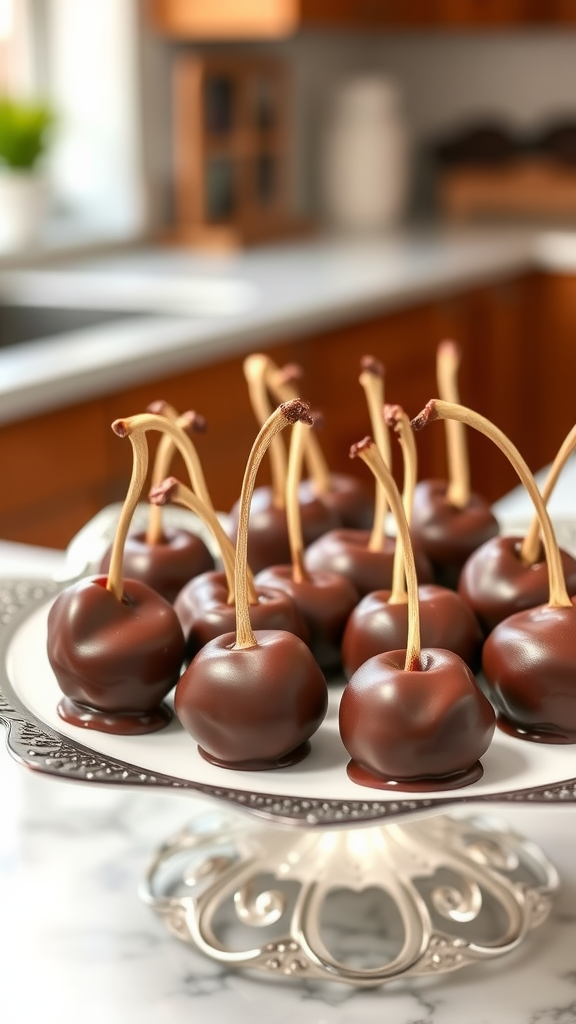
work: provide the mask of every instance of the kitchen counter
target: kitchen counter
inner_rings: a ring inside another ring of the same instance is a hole
[[[322,239],[219,256],[201,256],[181,250],[137,250],[99,259],[93,258],[41,270],[6,270],[0,273],[0,302],[41,306],[69,305],[102,308],[106,305],[152,316],[133,315],[116,322],[0,349],[0,422],[6,423],[32,415],[254,349],[261,344],[302,336],[524,273],[532,269],[576,272],[576,234],[527,229],[492,229],[468,228],[404,232],[388,239],[369,242],[345,242]]]
[[[137,899],[137,884],[156,845],[181,828],[195,810],[209,806],[187,796],[64,783],[30,773],[11,760],[0,735],[0,1000],[2,1024],[16,1024],[25,1017],[48,1024],[155,1024],[161,1021],[251,1024],[257,1019],[282,1024],[298,1019],[303,1024],[369,1024],[386,1020],[387,1024],[528,1024],[572,1024],[576,1019],[576,863],[573,852],[576,807],[505,807],[508,825],[537,842],[561,873],[561,887],[550,918],[515,952],[493,963],[467,968],[438,979],[394,984],[387,988],[359,991],[337,984],[276,982],[222,969],[171,937],[157,918]],[[1,575],[43,575],[62,571],[64,554],[0,542]],[[576,460],[571,460],[550,502],[553,514],[563,516],[575,508]],[[515,491],[496,507],[507,523],[526,519],[530,509],[524,492]]]

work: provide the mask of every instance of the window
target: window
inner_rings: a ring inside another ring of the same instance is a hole
[[[48,100],[56,112],[56,124],[46,166],[53,201],[47,240],[85,242],[127,238],[141,233],[146,221],[145,193],[141,149],[138,0],[0,0],[0,92],[9,92],[12,96],[33,95]]]

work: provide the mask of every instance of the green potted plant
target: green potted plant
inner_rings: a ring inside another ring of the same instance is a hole
[[[47,199],[47,191],[45,179],[41,169],[41,159],[45,152],[49,137],[49,131],[54,119],[52,111],[45,104],[0,97],[0,251],[22,248],[34,241],[45,214]]]

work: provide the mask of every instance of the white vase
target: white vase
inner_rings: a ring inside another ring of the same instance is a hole
[[[390,228],[398,222],[404,212],[409,190],[409,149],[407,132],[402,115],[399,93],[391,81],[383,75],[371,74],[350,79],[339,88],[333,97],[322,149],[322,183],[324,204],[330,224],[336,229],[357,234],[374,234]]]
[[[0,168],[0,252],[21,250],[31,246],[40,236],[47,209],[48,197],[47,183],[43,175],[37,172],[16,171]]]

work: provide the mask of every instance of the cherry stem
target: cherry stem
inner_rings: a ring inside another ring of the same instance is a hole
[[[248,534],[250,507],[257,475],[262,459],[276,436],[288,425],[301,421],[312,424],[308,405],[296,399],[278,407],[264,423],[254,443],[248,459],[243,480],[239,509],[235,564],[236,615],[236,638],[235,649],[247,649],[258,645],[251,625],[249,612],[247,558]]]
[[[134,463],[129,489],[122,511],[112,552],[107,588],[113,591],[120,600],[122,595],[122,559],[127,530],[134,510],[131,511],[125,527],[125,534],[121,542],[117,544],[118,532],[120,528],[124,529],[124,509],[132,501],[133,485],[137,467],[143,462],[140,449],[145,450],[145,464],[144,477],[140,483],[138,497],[142,490],[148,465],[148,449],[144,434],[150,430],[156,430],[171,437],[183,458],[194,489],[207,507],[214,511],[196,451],[190,439],[183,429],[165,416],[152,413],[146,413],[122,419],[115,420],[112,424],[112,428],[119,437],[128,436],[133,444]],[[196,414],[188,413],[179,418],[189,420]],[[138,455],[133,443],[140,436]],[[113,560],[117,552],[117,563]]]
[[[534,504],[539,520],[548,567],[549,579],[549,607],[570,607],[572,603],[567,592],[559,550],[549,515],[542,497],[531,472],[519,452],[506,435],[488,420],[472,410],[462,406],[433,399],[412,422],[413,429],[420,429],[433,420],[452,418],[478,430],[494,442],[503,452],[511,462]]]
[[[161,435],[157,449],[151,475],[151,488],[157,487],[168,476],[175,449],[174,443],[169,435]],[[153,545],[161,543],[163,538],[163,519],[160,505],[151,504],[146,537],[146,544]],[[173,406],[166,402],[155,402],[150,410],[164,416],[172,422],[178,423],[178,412]]]
[[[267,422],[273,411],[272,406],[269,401],[266,380],[266,375],[270,359],[264,354],[252,354],[244,360],[243,369],[248,388],[250,400],[255,417],[261,428]],[[281,438],[277,437],[271,444],[269,454],[272,485],[272,501],[274,508],[285,508],[285,500],[287,469],[287,456],[285,446]]]
[[[365,392],[373,436],[381,456],[387,466],[391,467],[391,451],[389,435],[383,419],[384,390],[383,373],[383,366],[373,356],[364,356],[361,361],[362,371],[359,377],[359,381]],[[381,484],[377,482],[375,507],[372,532],[368,544],[368,551],[382,551],[385,540],[385,520],[388,509],[388,503],[385,490]]]
[[[449,481],[446,496],[447,502],[454,507],[462,509],[468,505],[471,492],[468,450],[465,427],[459,422],[447,420],[445,425]],[[442,401],[456,404],[460,403],[458,384],[458,371],[461,359],[461,350],[455,342],[448,340],[438,345],[436,366],[438,391]]]
[[[294,425],[291,438],[289,454],[286,501],[287,524],[292,566],[292,577],[294,582],[301,583],[310,578],[305,568],[303,558],[304,546],[298,490],[301,477],[304,454],[306,448],[307,436],[310,432],[306,423],[299,421]]]
[[[405,671],[418,671],[422,668],[420,658],[421,650],[418,587],[414,557],[409,528],[399,492],[390,471],[381,457],[377,447],[373,440],[368,437],[350,448],[350,457],[359,456],[369,467],[376,478],[386,490],[386,496],[397,525],[397,537],[400,541],[403,555],[408,599],[408,629],[405,665]]]
[[[564,465],[576,446],[576,426],[574,426],[567,435],[556,456],[549,471],[541,492],[543,502],[547,505]],[[534,515],[519,552],[521,560],[527,565],[532,565],[541,560],[540,522],[537,515]]]
[[[185,430],[165,416],[152,413],[145,413],[126,418],[117,420],[112,425],[112,429],[121,436],[127,436],[138,430],[156,430],[163,434],[169,435],[183,458],[193,490],[210,509],[214,509],[207,487],[199,458],[194,445]],[[189,426],[196,418],[196,413],[190,411],[181,415],[178,420]]]
[[[234,574],[235,552],[234,546],[224,530],[215,512],[209,508],[193,492],[174,477],[168,477],[155,487],[151,489],[148,496],[151,503],[156,507],[161,507],[168,503],[176,504],[187,509],[196,514],[210,531],[219,549],[228,587],[227,603],[233,606],[235,602],[235,585]],[[252,574],[248,567],[249,600],[251,604],[258,604],[258,599]]]
[[[122,572],[124,548],[130,524],[145,482],[148,466],[148,446],[144,432],[138,431],[129,435],[133,453],[133,461],[132,472],[127,494],[123,504],[112,548],[111,558],[106,587],[120,602],[123,596],[123,581]]]
[[[417,454],[414,434],[412,430],[409,417],[399,405],[385,405],[384,410],[384,417],[388,426],[392,428],[398,436],[402,452],[404,471],[404,479],[402,500],[405,515],[409,528],[411,523],[413,500],[417,477]],[[389,603],[393,604],[406,602],[407,598],[405,581],[404,560],[401,539],[397,536],[393,565],[392,586]]]
[[[329,492],[332,488],[332,478],[329,467],[322,450],[317,434],[313,431],[309,431],[306,436],[305,456],[308,474],[313,484],[314,493],[318,496]],[[298,398],[298,393],[290,379],[286,374],[286,368],[280,368],[269,358],[266,370],[266,383],[275,400],[279,402],[286,402]],[[294,370],[300,371],[300,367],[294,366]]]

